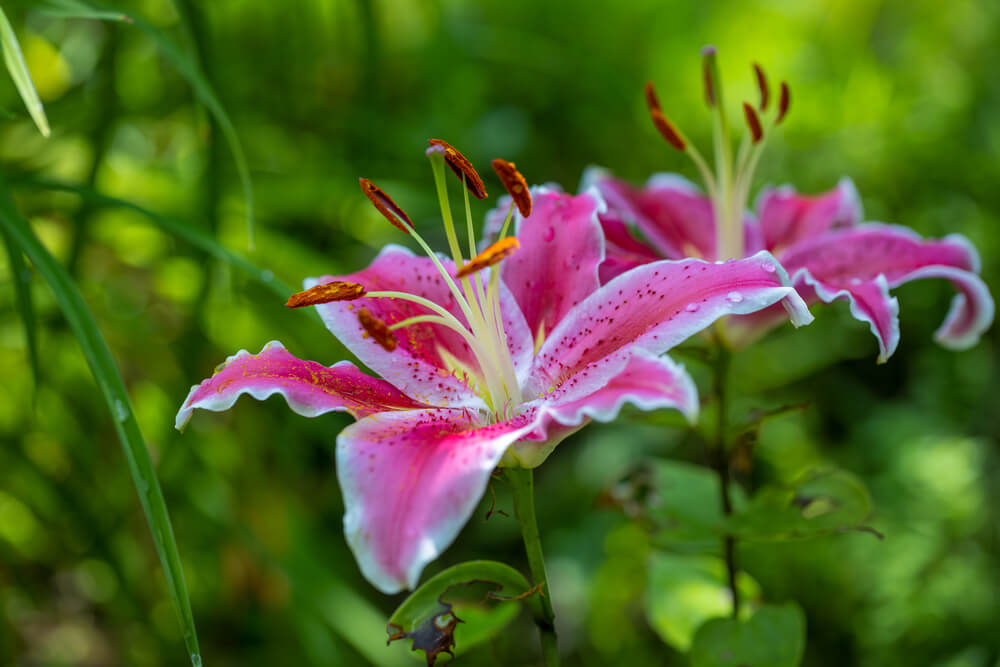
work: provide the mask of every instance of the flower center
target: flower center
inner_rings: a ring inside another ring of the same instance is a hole
[[[408,216],[383,192],[366,179],[361,179],[362,189],[379,211],[395,225],[410,234],[433,262],[464,316],[465,323],[440,305],[423,297],[405,292],[387,291],[366,292],[367,297],[403,299],[423,306],[432,312],[408,318],[384,327],[390,332],[418,324],[430,323],[447,327],[462,336],[475,359],[477,368],[470,368],[442,349],[440,353],[451,372],[459,377],[484,400],[494,421],[514,416],[516,409],[523,401],[504,327],[499,298],[499,270],[493,267],[486,281],[479,274],[481,270],[494,266],[518,248],[517,238],[507,237],[515,202],[524,216],[529,214],[531,203],[526,183],[512,163],[496,159],[493,166],[513,199],[497,241],[481,253],[476,253],[476,240],[469,196],[470,192],[481,199],[487,196],[483,182],[469,161],[455,149],[441,140],[432,139],[427,154],[432,166],[449,252],[458,270],[452,277],[434,252],[415,230]],[[469,260],[463,255],[447,193],[446,165],[463,181]],[[380,327],[361,324],[375,340],[391,351],[395,346],[394,341],[387,347],[380,338]]]
[[[724,110],[722,88],[716,60],[716,49],[710,45],[702,50],[705,97],[712,114],[713,126],[714,172],[700,153],[686,137],[664,114],[651,82],[646,84],[646,100],[654,125],[671,146],[689,156],[699,171],[712,204],[716,231],[716,260],[722,260],[742,257],[744,253],[743,221],[754,173],[771,131],[783,121],[790,103],[789,88],[785,82],[781,82],[778,104],[769,107],[769,90],[766,76],[759,64],[753,66],[760,97],[757,108],[744,101],[743,108],[746,128],[735,156],[732,150],[729,127]]]

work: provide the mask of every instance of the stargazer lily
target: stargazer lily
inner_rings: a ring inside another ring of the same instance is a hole
[[[993,320],[994,303],[988,289],[979,276],[980,262],[975,249],[965,237],[955,233],[940,239],[923,239],[907,227],[862,222],[861,205],[852,181],[844,179],[829,192],[813,196],[800,195],[790,186],[764,189],[757,198],[756,215],[746,209],[755,168],[770,134],[786,117],[790,101],[788,85],[781,82],[777,103],[773,105],[764,69],[753,65],[760,94],[758,105],[743,104],[746,132],[736,156],[732,155],[713,48],[703,50],[706,97],[713,114],[715,173],[685,136],[666,118],[651,84],[646,85],[646,99],[654,125],[671,146],[690,155],[705,182],[706,192],[676,174],[657,174],[639,189],[593,167],[584,176],[584,187],[597,187],[609,206],[600,218],[607,238],[607,257],[600,271],[605,281],[633,267],[664,258],[698,257],[713,260],[746,256],[765,249],[773,253],[791,275],[795,287],[808,303],[848,300],[853,317],[868,323],[879,344],[879,363],[891,357],[899,342],[898,303],[889,290],[914,279],[933,278],[949,279],[958,291],[946,318],[934,337],[944,346],[960,350],[974,345]],[[731,343],[747,343],[780,322],[784,313],[770,309],[748,317],[730,318],[725,329]],[[629,233],[632,224],[644,240]]]
[[[196,408],[219,411],[231,408],[242,393],[260,400],[280,393],[295,412],[309,417],[344,410],[358,419],[337,436],[337,470],[346,508],[345,535],[366,578],[386,594],[415,586],[425,565],[439,555],[453,540],[472,514],[497,466],[537,467],[563,438],[590,420],[611,421],[626,402],[643,409],[674,408],[693,420],[698,408],[695,386],[683,368],[660,354],[727,314],[748,314],[781,302],[797,325],[812,319],[779,264],[766,251],[748,259],[719,265],[695,259],[649,263],[599,286],[598,269],[606,254],[598,216],[605,206],[596,190],[573,196],[543,189],[530,190],[511,162],[493,165],[513,200],[497,242],[477,254],[468,195],[485,196],[485,187],[471,165],[451,146],[433,139],[429,151],[452,259],[437,256],[417,234],[408,215],[374,184],[362,178],[362,189],[379,211],[422,246],[425,257],[391,244],[366,268],[354,274],[305,280],[305,290],[288,300],[291,307],[315,305],[330,332],[381,378],[368,376],[346,360],[330,366],[298,359],[277,342],[268,343],[259,354],[238,351],[190,393],[175,419],[180,429]],[[464,181],[469,260],[460,248],[446,192],[446,167],[451,167]],[[519,211],[516,237],[506,236],[515,203]]]

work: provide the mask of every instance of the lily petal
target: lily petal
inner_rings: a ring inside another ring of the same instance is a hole
[[[859,195],[851,179],[844,177],[833,190],[814,196],[801,195],[790,185],[763,189],[758,197],[756,208],[759,213],[759,222],[764,239],[765,248],[775,253],[799,241],[813,237],[835,228],[855,226],[862,218],[862,209]]]
[[[576,196],[552,191],[544,187],[533,187],[532,192],[533,207],[530,217],[518,220],[517,237],[522,247],[502,264],[501,275],[521,309],[536,342],[551,331],[570,309],[599,287],[598,267],[604,259],[604,239],[597,216],[606,206],[595,189]]]
[[[509,449],[505,461],[524,467],[532,468],[541,465],[559,442],[591,420],[609,422],[615,419],[624,405],[631,404],[642,410],[677,409],[692,423],[696,421],[699,407],[697,390],[694,382],[682,366],[665,357],[658,357],[640,350],[631,355],[622,365],[617,357],[608,357],[587,367],[583,372],[594,379],[599,388],[587,394],[578,383],[567,382],[554,391],[539,398],[535,404],[545,413],[546,419],[532,432],[526,435]]]
[[[651,177],[644,188],[636,188],[625,182],[615,178],[603,169],[592,167],[586,170],[583,179],[584,186],[595,186],[607,203],[609,211],[625,222],[634,224],[660,256],[673,259],[688,257],[702,257],[711,259],[715,257],[715,225],[711,202],[695,184],[676,174],[657,174]]]
[[[599,267],[599,277],[602,284],[632,268],[661,259],[650,247],[632,236],[626,224],[613,213],[608,213],[600,216],[600,221],[605,237],[605,259]]]
[[[346,411],[358,418],[389,410],[410,410],[425,407],[383,380],[366,375],[349,362],[344,361],[328,367],[312,361],[300,360],[288,352],[280,342],[271,341],[257,355],[243,350],[228,358],[211,377],[192,388],[176,417],[175,427],[182,430],[195,408],[221,412],[232,407],[241,395],[248,394],[258,400],[263,400],[276,393],[282,395],[294,412],[307,417],[315,417],[331,411]]]
[[[866,224],[859,227],[834,231],[797,243],[781,254],[782,262],[793,275],[796,283],[812,287],[819,299],[828,302],[838,299],[847,299],[856,318],[869,324],[879,343],[879,363],[884,362],[895,350],[899,341],[898,318],[898,301],[889,295],[889,289],[913,280],[935,277],[949,279],[958,291],[946,319],[935,335],[936,340],[947,347],[962,349],[973,345],[993,321],[995,306],[989,290],[977,274],[980,268],[979,259],[972,245],[961,235],[951,235],[940,240],[924,240],[906,227],[879,224]]]
[[[418,304],[398,299],[364,297],[351,302],[334,302],[316,306],[327,328],[367,366],[407,394],[424,403],[439,406],[483,408],[483,403],[463,378],[462,367],[478,373],[478,364],[467,343],[458,333],[442,325],[425,323],[413,325],[397,332],[398,347],[390,353],[370,338],[359,324],[356,313],[362,307],[390,325],[401,320],[431,313],[428,309]],[[369,291],[382,290],[401,291],[424,297],[445,308],[464,324],[466,320],[445,281],[429,258],[416,256],[405,247],[390,245],[381,252],[367,269],[345,276],[325,276],[304,281],[307,288],[336,280],[359,283]],[[532,339],[519,308],[508,289],[500,282],[500,306],[515,369],[520,377],[527,373],[533,349]],[[454,263],[442,258],[441,264],[454,276]],[[487,280],[488,273],[484,272],[471,280]]]
[[[609,282],[573,309],[556,328],[540,349],[530,376],[529,386],[538,396],[553,390],[568,382],[576,383],[580,392],[595,391],[600,385],[599,379],[583,372],[589,365],[614,355],[623,370],[630,356],[639,350],[658,355],[708,326],[720,317],[750,313],[779,302],[785,306],[794,325],[806,324],[813,319],[804,302],[792,287],[784,268],[766,251],[749,258],[712,264],[701,260],[659,261],[635,268]]]
[[[356,422],[342,431],[337,440],[337,472],[345,503],[344,525],[346,538],[366,579],[387,595],[415,587],[423,568],[449,546],[474,511],[487,486],[489,478],[509,445],[534,428],[540,416],[534,409],[506,422],[483,426],[475,412],[457,409],[433,409],[379,414]]]

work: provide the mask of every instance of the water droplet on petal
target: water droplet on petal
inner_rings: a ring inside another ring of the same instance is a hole
[[[769,273],[773,273],[777,270],[774,264],[770,262],[763,262],[761,267],[765,272]]]
[[[119,422],[123,422],[127,419],[129,415],[129,411],[124,402],[117,398],[114,405],[115,415]]]
[[[738,291],[732,291],[727,294],[726,299],[732,303],[739,303],[743,301],[743,295]]]
[[[860,285],[863,281],[859,278],[852,278],[850,282],[851,285]]]
[[[554,240],[555,235],[555,231],[554,227],[550,226],[545,230],[543,238],[546,242],[550,242]]]
[[[695,303],[689,303],[685,308],[686,311],[691,313],[696,312],[699,308],[699,304]]]

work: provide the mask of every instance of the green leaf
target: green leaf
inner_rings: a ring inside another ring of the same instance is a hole
[[[168,513],[149,453],[140,431],[125,387],[114,360],[91,312],[67,272],[47,250],[18,212],[2,175],[0,175],[0,223],[49,285],[81,348],[110,413],[151,531],[157,553],[165,574],[169,596],[183,633],[185,643],[193,665],[201,666],[201,658],[194,622],[181,564]]]
[[[80,18],[117,21],[133,25],[145,33],[153,40],[162,55],[190,85],[195,95],[215,119],[221,130],[232,154],[242,187],[247,214],[249,243],[252,250],[254,242],[254,199],[249,170],[240,140],[228,115],[207,79],[194,58],[165,33],[140,18],[115,9],[80,0],[46,0],[38,7],[50,15],[66,18]]]
[[[657,545],[684,543],[693,546],[717,547],[720,539],[726,534],[726,522],[722,507],[720,483],[717,473],[710,468],[680,461],[658,459],[646,463],[612,492],[622,504],[638,504],[644,516],[652,522]],[[737,509],[745,505],[745,497],[735,485],[731,490],[734,504]]]
[[[728,575],[724,561],[717,557],[696,555],[685,555],[654,551],[647,564],[648,580],[645,599],[647,616],[651,626],[666,643],[684,653],[689,649],[696,630],[706,621],[712,618],[725,617],[731,614],[733,601],[728,585]],[[760,597],[760,587],[748,574],[740,572],[737,581],[742,600],[753,600]],[[749,605],[742,605],[741,618],[749,618],[751,614]]]
[[[871,511],[871,501],[867,489],[857,477],[846,471],[837,469],[826,469],[807,472],[795,484],[766,486],[757,493],[746,510],[733,517],[732,524],[734,532],[741,540],[792,540],[809,538],[859,528]]]
[[[732,619],[713,619],[701,626],[695,635],[690,654],[691,667],[796,667],[801,662],[805,646],[805,616],[797,604],[790,603],[780,606],[763,606],[747,621]]]
[[[451,653],[452,647],[459,653],[496,635],[517,615],[520,606],[511,602],[516,599],[527,604],[537,619],[543,617],[538,593],[533,591],[524,576],[509,566],[495,561],[469,561],[444,570],[416,589],[395,611],[389,619],[390,640],[407,638],[412,639],[412,651],[423,650],[430,665],[440,653]]]
[[[5,64],[28,111],[42,135],[48,138],[50,130],[43,106],[35,88],[29,73],[19,44],[14,31],[5,13],[0,7],[0,36]]]
[[[0,233],[7,251],[12,280],[14,286],[17,304],[23,323],[30,364],[36,389],[40,382],[40,366],[37,342],[37,329],[36,315],[30,289],[30,273],[19,246],[5,227],[0,227]]]

